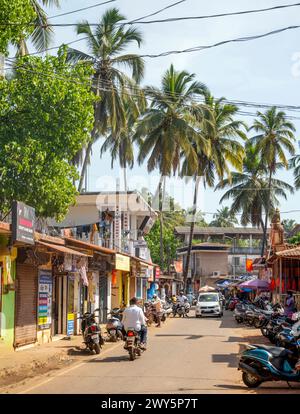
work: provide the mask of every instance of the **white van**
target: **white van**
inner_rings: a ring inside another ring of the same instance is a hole
[[[223,309],[221,300],[220,296],[218,292],[205,292],[207,293],[202,292],[204,293],[199,293],[198,300],[197,299],[196,309],[195,313],[197,318],[204,316],[223,316]]]

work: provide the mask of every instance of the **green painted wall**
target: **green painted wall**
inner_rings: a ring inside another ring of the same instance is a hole
[[[7,293],[5,293],[5,288],[7,280],[7,275],[5,269],[3,269],[2,279],[4,282],[2,285],[3,292],[2,293],[2,316],[1,331],[0,342],[6,347],[11,348],[13,347],[14,339],[15,311],[15,291],[11,291],[11,290]],[[14,283],[16,276],[16,262],[14,259],[11,264],[11,276]],[[4,262],[6,256],[0,255],[0,261]]]

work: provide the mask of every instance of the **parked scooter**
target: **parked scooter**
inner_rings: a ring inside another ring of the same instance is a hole
[[[100,311],[97,308],[93,313],[87,312],[82,315],[77,319],[82,319],[81,325],[81,329],[85,345],[86,345],[86,349],[97,352],[95,354],[100,354],[101,347],[104,345],[104,340],[102,336],[101,329],[99,325],[95,319],[95,312]]]
[[[300,371],[295,370],[295,366],[299,359],[300,340],[298,341],[296,351],[293,352],[284,348],[264,345],[248,345],[246,350],[242,354],[239,363],[238,369],[243,372],[242,378],[245,385],[250,388],[256,388],[262,383],[268,381],[277,381],[300,382]]]
[[[136,359],[137,356],[141,356],[143,349],[140,348],[140,334],[135,329],[131,328],[129,328],[126,333],[126,337],[125,346],[124,348],[128,350],[130,360],[132,361]]]
[[[108,319],[106,326],[106,330],[108,335],[108,340],[112,342],[116,342],[119,340],[123,340],[123,332],[122,334],[123,329],[123,325],[121,321],[122,319],[122,310],[119,308],[113,308],[108,315],[112,316]]]

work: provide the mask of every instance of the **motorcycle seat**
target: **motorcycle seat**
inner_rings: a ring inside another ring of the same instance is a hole
[[[256,344],[252,346],[254,346],[258,348],[266,350],[268,352],[273,355],[273,357],[277,358],[278,357],[285,357],[290,354],[292,352],[284,348],[280,347],[271,346],[267,345]]]

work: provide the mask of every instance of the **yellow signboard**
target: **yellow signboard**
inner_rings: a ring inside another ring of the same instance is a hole
[[[130,270],[130,257],[119,254],[116,254],[115,263],[115,268],[116,270],[127,271],[129,272]]]

